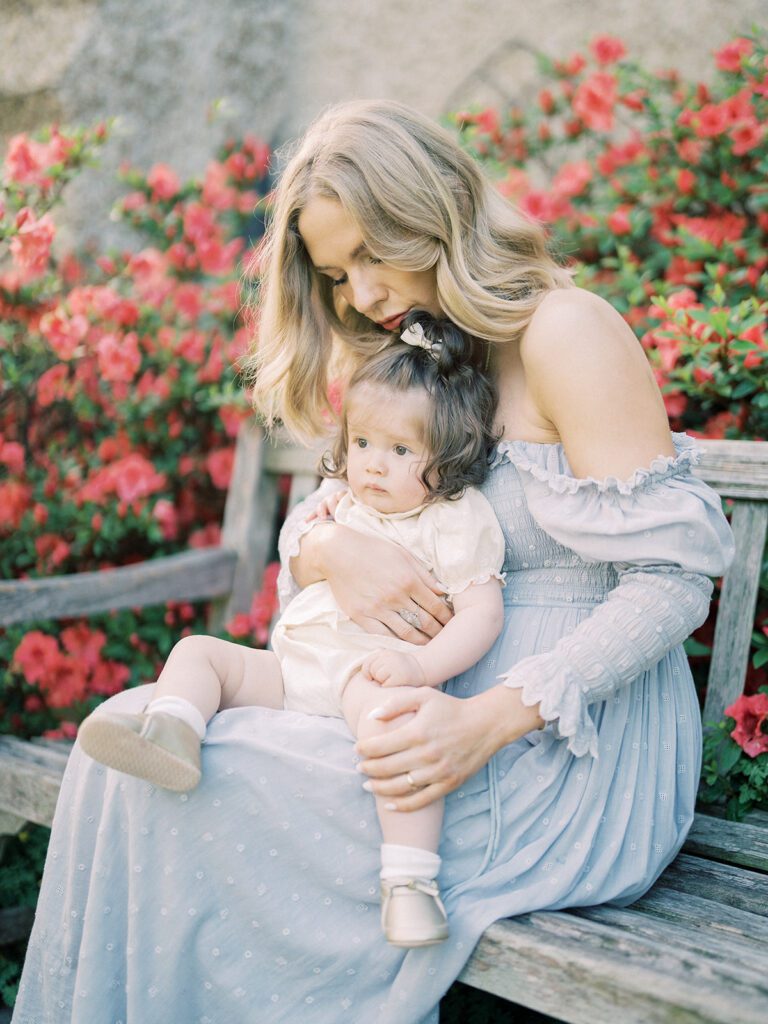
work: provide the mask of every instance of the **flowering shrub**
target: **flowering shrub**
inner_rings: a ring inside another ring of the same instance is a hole
[[[672,426],[702,437],[768,439],[768,143],[768,34],[736,38],[714,53],[715,73],[711,84],[683,82],[675,71],[650,73],[628,58],[623,41],[605,35],[592,40],[588,55],[576,54],[561,62],[540,57],[543,82],[535,107],[458,113],[452,119],[467,146],[497,179],[499,188],[531,216],[547,224],[573,262],[576,282],[604,296],[624,315],[646,351],[662,392]],[[743,751],[723,723],[709,743],[710,755],[722,736],[726,754],[708,762],[711,775],[702,792],[705,799],[715,795],[712,771],[751,778],[751,792],[768,798],[768,754]],[[747,677],[747,695],[754,694],[767,679],[768,577],[763,576],[759,601],[754,653]],[[710,620],[687,645],[692,655],[708,654],[712,628]]]
[[[726,719],[705,735],[701,795],[703,802],[724,805],[728,818],[737,819],[758,803],[768,807],[768,687],[761,687],[757,693],[743,696],[726,709]]]
[[[183,184],[169,166],[157,164],[146,176],[128,168],[123,174],[129,190],[115,211],[146,243],[136,251],[78,257],[56,251],[53,211],[67,182],[95,159],[110,132],[107,125],[88,132],[51,130],[35,140],[24,135],[12,138],[5,158],[0,196],[0,577],[13,578],[107,568],[195,546],[216,544],[238,427],[247,412],[247,401],[237,383],[235,367],[248,339],[241,315],[240,261],[249,241],[259,236],[267,186],[268,147],[254,138],[228,144],[207,169],[203,180]],[[8,666],[0,694],[0,718],[5,729],[24,734],[48,731],[73,736],[78,720],[106,695],[154,676],[178,635],[202,630],[204,607],[182,603],[167,607],[94,616],[85,621],[27,624],[0,632],[0,659]],[[260,629],[265,610],[255,610],[254,621]]]

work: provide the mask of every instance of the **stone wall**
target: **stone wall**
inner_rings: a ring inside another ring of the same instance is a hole
[[[118,190],[113,173],[124,159],[145,168],[162,159],[184,175],[200,174],[217,143],[229,133],[254,132],[274,143],[293,136],[325,105],[345,98],[383,96],[399,99],[434,115],[471,101],[498,100],[501,95],[524,97],[536,79],[532,48],[560,58],[583,46],[593,35],[605,32],[622,36],[634,56],[653,67],[675,66],[690,76],[706,75],[712,50],[752,24],[767,24],[764,0],[523,0],[184,0],[0,0],[0,146],[10,134],[49,122],[86,123],[113,116],[120,119],[101,171],[91,172],[70,197],[70,220],[77,233],[105,236],[109,206]]]

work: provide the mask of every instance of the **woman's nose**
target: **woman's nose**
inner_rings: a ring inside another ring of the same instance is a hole
[[[386,290],[383,285],[378,279],[374,268],[367,268],[364,270],[360,270],[353,278],[350,274],[350,282],[352,290],[352,304],[359,313],[373,319],[372,312],[386,297]]]

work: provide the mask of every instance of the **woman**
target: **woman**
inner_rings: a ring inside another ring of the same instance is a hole
[[[706,616],[713,575],[722,573],[731,556],[731,537],[717,497],[689,472],[697,457],[690,440],[670,437],[664,407],[640,347],[621,317],[602,300],[575,287],[547,254],[541,232],[513,211],[444,131],[397,103],[354,103],[330,110],[312,127],[282,176],[266,250],[255,397],[268,418],[279,415],[295,433],[315,433],[324,420],[333,335],[359,360],[387,343],[413,308],[444,316],[485,343],[500,395],[498,426],[504,433],[485,489],[507,539],[506,629],[483,661],[439,690],[416,688],[403,699],[382,694],[380,715],[392,721],[390,733],[358,743],[362,776],[353,771],[352,738],[339,720],[252,708],[227,710],[212,721],[204,750],[205,780],[192,796],[174,796],[98,767],[76,751],[68,769],[15,1021],[134,1021],[172,1017],[189,1021],[434,1022],[439,998],[462,968],[484,928],[496,918],[538,909],[632,901],[644,893],[680,848],[692,819],[700,757],[699,711],[681,642]],[[322,519],[329,485],[290,518],[282,534],[283,594],[327,578],[339,605],[365,629],[423,643],[437,632],[449,613],[433,580],[401,550]],[[385,945],[377,929],[377,830],[363,781],[399,811],[413,810],[446,796],[441,881],[452,928],[449,942],[404,954]],[[140,710],[148,695],[139,689],[112,698],[114,707]]]

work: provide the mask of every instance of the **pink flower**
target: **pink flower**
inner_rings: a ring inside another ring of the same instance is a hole
[[[607,35],[601,35],[592,40],[590,47],[594,56],[598,63],[606,65],[616,62],[626,55],[626,47],[621,39]]]
[[[743,695],[729,707],[725,709],[725,715],[734,718],[736,725],[730,735],[749,757],[754,758],[763,753],[768,752],[768,732],[764,729],[768,718],[768,693],[757,693],[750,696]]]
[[[155,504],[153,511],[153,515],[160,525],[163,536],[165,540],[174,540],[177,538],[179,525],[178,520],[178,515],[175,507],[172,502],[166,499],[160,499]]]
[[[719,50],[715,52],[715,59],[717,67],[721,70],[736,72],[740,71],[742,58],[750,55],[753,51],[753,44],[749,39],[741,38],[736,38],[728,43]]]
[[[613,113],[617,98],[616,77],[605,72],[595,72],[577,87],[573,97],[572,105],[575,113],[587,127],[594,131],[610,131],[613,126]]]
[[[56,638],[38,631],[32,631],[25,634],[13,654],[12,662],[24,675],[27,681],[31,683],[39,683],[52,669],[57,663],[60,657],[60,652]]]
[[[42,316],[40,323],[40,331],[58,357],[63,360],[72,360],[78,353],[78,348],[87,335],[89,324],[85,316],[78,314],[69,318],[60,307]]]
[[[743,155],[761,144],[766,132],[766,126],[759,123],[755,118],[733,126],[728,133],[733,142],[732,150],[735,156]]]
[[[686,168],[682,168],[677,172],[676,179],[676,184],[678,189],[681,194],[689,194],[694,190],[696,183],[696,177],[690,169]]]
[[[112,334],[105,334],[98,343],[97,349],[99,368],[104,378],[113,382],[117,381],[130,382],[134,379],[141,365],[141,354],[139,349],[137,335],[132,331],[122,337]]]
[[[23,446],[17,442],[5,442],[0,439],[0,462],[8,468],[11,473],[20,474],[23,472],[25,464],[25,451]]]
[[[37,220],[34,213],[29,207],[24,207],[18,213],[16,219],[17,234],[11,238],[10,249],[16,266],[33,274],[40,274],[45,270],[48,262],[51,246],[55,233],[55,227],[49,214],[45,214]]]
[[[694,116],[694,128],[697,135],[701,138],[710,138],[722,134],[728,127],[731,120],[727,108],[721,104],[706,104]]]
[[[8,480],[0,484],[0,530],[7,529],[15,530],[19,527],[22,517],[30,506],[32,492],[30,486],[15,480]]]
[[[167,483],[166,474],[158,473],[152,463],[139,453],[134,452],[112,464],[110,468],[115,490],[119,498],[125,502],[132,502],[163,489]]]
[[[214,486],[222,490],[226,490],[229,484],[232,472],[234,461],[234,447],[224,448],[213,451],[207,456],[205,464]]]
[[[68,368],[61,363],[45,371],[38,380],[37,389],[37,400],[41,407],[48,407],[56,401],[67,397],[68,389],[65,385],[68,381]]]
[[[180,190],[180,182],[178,177],[171,167],[160,162],[151,168],[147,176],[147,183],[152,191],[152,200],[157,201],[167,201],[176,196]]]
[[[94,669],[99,662],[102,648],[106,642],[106,635],[100,630],[92,630],[83,622],[76,625],[64,628],[60,635],[61,642],[66,651],[74,657],[81,659],[86,667],[90,670]]]
[[[630,217],[630,208],[627,206],[621,206],[611,213],[607,219],[608,226],[613,233],[617,235],[631,234],[632,228]]]
[[[575,196],[583,193],[593,176],[593,170],[589,162],[585,160],[563,165],[555,176],[552,186],[553,191],[560,195],[568,197]]]

